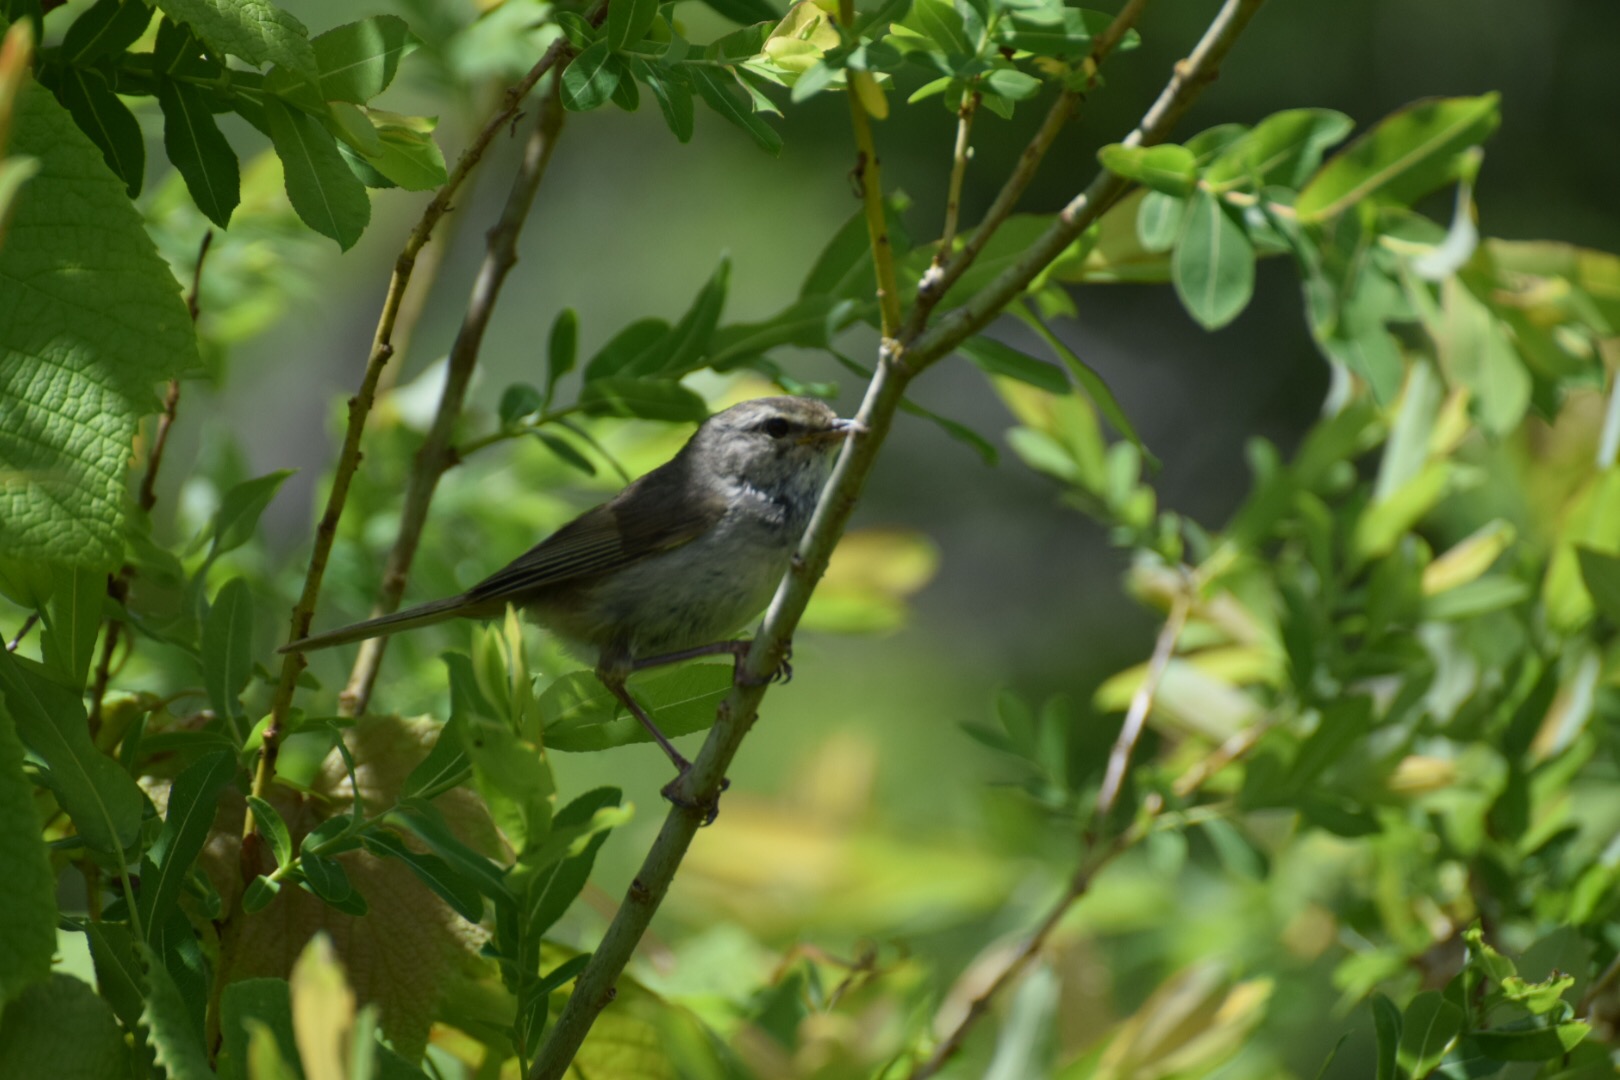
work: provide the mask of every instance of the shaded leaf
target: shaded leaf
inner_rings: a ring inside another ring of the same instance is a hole
[[[548,749],[570,752],[598,751],[622,745],[650,741],[650,735],[619,703],[591,672],[579,671],[560,676],[541,696],[540,705],[545,724],[544,739]],[[631,679],[630,691],[667,736],[673,737],[708,728],[715,720],[715,709],[732,688],[732,667],[728,664],[692,664],[637,676]]]
[[[277,98],[266,97],[264,107],[272,142],[283,164],[287,194],[298,216],[315,231],[336,241],[345,251],[357,241],[370,220],[370,199],[363,184],[348,167],[331,133],[311,116],[282,104]]]
[[[232,213],[240,200],[240,172],[237,157],[215,122],[203,92],[191,84],[160,77],[156,82],[157,97],[164,116],[164,145],[168,156],[185,181],[193,200],[206,217],[221,228],[228,226]]]
[[[154,941],[157,930],[167,921],[172,906],[177,903],[186,876],[202,850],[213,824],[220,794],[235,775],[236,764],[234,754],[217,752],[200,758],[182,771],[172,784],[163,828],[141,862],[141,884],[138,903],[148,942]]]
[[[1254,288],[1255,256],[1248,234],[1234,212],[1208,191],[1201,189],[1193,194],[1171,265],[1173,282],[1186,310],[1206,329],[1216,329],[1232,321],[1248,303]]]

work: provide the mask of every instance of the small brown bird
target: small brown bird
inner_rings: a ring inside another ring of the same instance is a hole
[[[811,517],[839,443],[862,428],[813,398],[773,397],[746,401],[709,417],[671,461],[637,479],[609,501],[586,512],[465,593],[309,637],[284,646],[282,652],[314,650],[390,634],[459,617],[492,618],[513,605],[596,665],[599,679],[647,729],[683,775],[690,765],[628,692],[625,680],[636,671],[706,655],[742,656],[748,643],[727,639],[767,606]]]

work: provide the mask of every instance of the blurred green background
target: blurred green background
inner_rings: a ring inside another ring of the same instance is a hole
[[[926,422],[903,417],[857,513],[856,526],[919,529],[938,547],[939,568],[899,629],[876,639],[801,633],[794,681],[770,693],[760,725],[737,761],[720,820],[701,835],[656,930],[738,972],[761,962],[727,925],[742,925],[775,949],[798,940],[848,954],[870,939],[891,959],[909,951],[950,979],[985,941],[1024,927],[1058,887],[1073,845],[1002,788],[1001,765],[958,727],[985,719],[1000,688],[1036,705],[1059,695],[1106,739],[1119,718],[1092,716],[1087,703],[1100,680],[1147,655],[1157,619],[1121,593],[1122,558],[1105,535],[1009,454],[994,468]],[[824,241],[857,207],[844,99],[824,94],[779,124],[787,149],[772,159],[713,114],[701,115],[693,145],[677,145],[651,107],[572,118],[555,157],[485,344],[466,429],[486,431],[505,385],[540,378],[545,336],[558,311],[576,308],[586,357],[632,318],[678,316],[723,252],[734,261],[726,321],[764,317],[791,300]],[[1299,106],[1336,107],[1364,126],[1415,98],[1502,91],[1504,124],[1490,142],[1476,195],[1485,234],[1619,248],[1620,5],[1599,0],[1384,0],[1339,4],[1273,0],[1180,132]],[[262,571],[291,598],[334,447],[339,404],[357,385],[392,261],[425,196],[384,191],[362,242],[341,259],[331,244],[279,245],[272,234],[222,237],[220,259],[267,253],[264,328],[217,354],[219,390],[188,389],[158,511],[159,531],[199,519],[221,484],[277,469],[298,468],[267,517],[275,547]],[[1306,332],[1292,269],[1263,264],[1253,304],[1215,335],[1196,328],[1167,287],[1093,286],[1073,291],[1079,317],[1058,330],[1109,383],[1163,466],[1156,478],[1161,504],[1213,527],[1248,486],[1242,445],[1256,435],[1289,447],[1318,412],[1329,377]],[[1341,1032],[1357,1029],[1330,1076],[1365,1075],[1366,1023],[1334,1013],[1332,930],[1311,921],[1310,897],[1331,886],[1332,841],[1323,837],[1267,891],[1205,868],[1158,874],[1155,847],[1119,866],[1080,910],[1068,953],[1060,1039],[1075,1049],[1110,1016],[1130,1009],[1178,963],[1210,954],[1290,972],[1265,1021],[1278,1035],[1255,1052],[1311,1076]],[[503,139],[460,204],[423,317],[396,369],[401,390],[385,403],[316,626],[363,616],[386,549],[417,412],[431,406],[433,367],[447,352],[518,148]],[[446,477],[407,601],[421,601],[470,584],[618,484],[609,472],[585,484],[533,446],[502,443]],[[506,77],[532,63],[534,5],[515,0],[480,14],[470,3],[309,1],[286,4],[315,32],[378,11],[398,12],[427,40],[383,105],[441,116],[440,141],[451,158]],[[1096,147],[1124,136],[1217,7],[1214,2],[1158,2],[1141,23],[1143,47],[1109,62],[1106,84],[1056,146],[1021,209],[1053,211],[1091,178]],[[598,864],[599,910],[624,889],[659,820],[666,761],[646,745],[555,761],[563,798],[601,783],[621,784],[641,812],[608,843]],[[954,119],[934,101],[905,108],[903,84],[878,131],[887,186],[911,197],[907,225],[919,241],[938,235]],[[449,627],[394,643],[374,707],[444,714],[441,649],[466,646],[469,630]],[[917,385],[917,400],[996,439],[1011,419],[976,369],[948,361]],[[1045,108],[1025,105],[1011,122],[982,117],[965,191],[964,221],[974,222]],[[629,424],[606,435],[633,468],[654,465],[687,433]],[[781,356],[795,377],[840,382],[839,409],[853,412],[861,388],[824,356]],[[182,256],[198,239],[153,184],[167,251]],[[691,2],[680,9],[692,40],[724,32],[722,20]],[[351,657],[343,650],[314,664],[330,701]],[[844,351],[869,360],[876,342],[856,333]],[[204,333],[226,317],[204,294]],[[261,140],[246,128],[229,132],[244,152]],[[593,933],[590,913],[575,913],[582,939]]]

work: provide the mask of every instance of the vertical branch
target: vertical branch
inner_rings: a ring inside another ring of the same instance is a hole
[[[962,191],[966,169],[971,153],[971,130],[980,100],[980,94],[975,88],[965,93],[958,111],[958,123],[948,186],[945,216],[940,243],[932,261],[932,267],[938,267],[950,258],[958,225]]]
[[[870,72],[853,70],[847,72],[847,91],[857,158],[854,176],[856,187],[863,202],[874,266],[883,338],[889,340],[899,333],[902,311],[892,246],[888,232],[881,176],[881,166],[863,93],[883,94]],[[854,0],[839,0],[839,21],[844,28],[854,27]]]
[[[544,74],[559,63],[569,49],[566,37],[557,39],[518,84],[507,89],[501,104],[465,149],[443,185],[427,205],[397,258],[358,393],[349,399],[347,425],[327,502],[318,524],[304,585],[290,617],[289,642],[307,636],[350,486],[360,461],[360,440],[374,400],[382,372],[394,352],[393,335],[403,298],[418,256],[469,174],[475,168],[495,136],[516,116],[524,98]],[[284,655],[253,779],[252,793],[262,797],[272,777],[284,727],[299,675],[306,665],[302,653],[291,652]],[[252,836],[258,825],[250,811],[246,818],[244,836]],[[252,858],[251,845],[243,845],[244,869]]]
[[[516,245],[553,152],[565,116],[559,97],[560,80],[554,80],[541,99],[539,119],[525,146],[524,155],[499,218],[487,235],[487,252],[472,291],[464,319],[448,359],[446,381],[434,420],[416,458],[408,483],[398,535],[388,557],[373,617],[391,613],[399,606],[439,479],[457,460],[452,438],[488,325],[507,274],[518,261]],[[366,711],[389,637],[364,640],[341,699],[341,714],[354,717]]]
[[[1142,684],[1132,696],[1121,730],[1111,750],[1104,778],[1099,791],[1096,810],[1098,827],[1104,827],[1117,802],[1135,747],[1139,740],[1156,693],[1190,615],[1195,587],[1189,575],[1183,571],[1179,588],[1172,599],[1171,608],[1157,638]]]

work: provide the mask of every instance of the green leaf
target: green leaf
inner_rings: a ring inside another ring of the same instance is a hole
[[[607,376],[615,375],[628,367],[645,365],[661,350],[671,331],[669,324],[661,319],[647,318],[629,323],[609,340],[588,362],[585,369],[585,379],[587,384]]]
[[[465,780],[470,773],[470,767],[460,735],[460,729],[466,722],[464,717],[457,713],[440,729],[438,737],[429,753],[408,775],[402,788],[402,796],[431,799]],[[448,654],[446,660],[456,659],[460,664],[467,664],[466,656]],[[466,679],[472,679],[470,664]]]
[[[102,1080],[133,1075],[132,1065],[114,1012],[85,981],[57,972],[44,982],[35,983],[6,1007],[0,1021],[0,1076],[57,1080]]]
[[[1184,197],[1192,193],[1198,178],[1194,153],[1182,145],[1166,144],[1148,147],[1111,144],[1098,150],[1098,159],[1104,167],[1123,178],[1171,196]]]
[[[1055,334],[1023,303],[1017,303],[1011,309],[1012,313],[1029,324],[1059,358],[1086,395],[1122,436],[1137,447],[1149,462],[1156,463],[1156,459],[1147,448],[1102,376],[1084,362],[1060,337]]]
[[[155,1052],[156,1063],[164,1069],[169,1080],[211,1080],[215,1075],[208,1065],[208,1055],[203,1043],[203,1033],[193,1025],[188,1009],[179,989],[160,957],[153,949],[141,944],[138,949],[145,971],[147,985],[146,1006],[142,1016],[148,1042]]]
[[[541,695],[540,708],[545,721],[544,738],[547,748],[564,752],[592,752],[651,740],[651,736],[622,706],[591,672],[575,671],[560,677]],[[673,737],[709,728],[714,722],[716,708],[732,688],[732,667],[728,664],[692,664],[637,676],[631,679],[630,691],[667,736]]]
[[[185,879],[205,844],[214,821],[220,794],[235,776],[236,764],[234,754],[218,752],[202,757],[182,771],[172,784],[163,829],[141,862],[141,883],[138,904],[148,942],[155,941],[158,929],[167,921],[170,907],[177,902]]]
[[[909,11],[895,24],[921,35],[949,56],[967,57],[976,53],[976,43],[970,40],[963,17],[949,0],[914,0]]]
[[[1425,991],[1416,996],[1403,1013],[1398,1054],[1399,1062],[1413,1080],[1420,1080],[1433,1072],[1464,1028],[1465,1017],[1461,1009],[1443,997],[1438,991]]]
[[[132,1030],[138,1025],[144,1005],[144,977],[136,953],[136,941],[129,927],[120,923],[89,921],[85,926],[98,989],[120,1020]]]
[[[251,978],[232,982],[225,986],[220,1003],[221,1029],[225,1058],[233,1066],[228,1074],[240,1080],[259,1080],[248,1070],[249,1025],[253,1024],[271,1033],[285,1060],[298,1061],[289,985],[286,980],[273,978]]]
[[[456,872],[475,884],[479,891],[493,900],[508,901],[514,899],[506,885],[502,869],[491,860],[475,851],[456,838],[437,809],[420,798],[401,799],[397,807],[385,815],[385,824],[408,831],[447,862]]]
[[[246,580],[239,577],[230,579],[217,593],[202,626],[201,651],[204,684],[217,715],[227,719],[240,742],[245,733],[236,724],[245,714],[239,698],[253,674],[253,602]]]
[[[578,352],[578,314],[573,308],[565,308],[554,320],[548,340],[546,381],[542,409],[548,406],[553,399],[557,383],[576,367]]]
[[[1511,1061],[1548,1061],[1564,1057],[1584,1041],[1591,1030],[1590,1025],[1579,1021],[1571,1021],[1548,1027],[1538,1027],[1515,1030],[1500,1029],[1475,1032],[1465,1039],[1463,1047],[1498,1062]]]
[[[408,866],[418,879],[465,919],[476,925],[485,913],[482,896],[473,881],[457,872],[449,863],[435,855],[413,851],[395,834],[383,830],[373,830],[363,836],[365,848],[374,855],[399,859]]]
[[[655,69],[638,59],[632,59],[631,69],[639,80],[646,84],[657,102],[667,125],[678,140],[683,143],[689,142],[694,132],[694,108],[692,91],[673,70]]]
[[[1439,99],[1414,104],[1392,114],[1329,161],[1306,186],[1295,203],[1296,214],[1301,222],[1317,222],[1339,214],[1367,198],[1383,204],[1410,205],[1422,196],[1457,178],[1467,150],[1481,143],[1494,131],[1500,120],[1498,93],[1489,93],[1478,97]]]
[[[266,97],[264,107],[272,142],[283,164],[287,195],[299,217],[317,232],[336,241],[344,251],[357,241],[370,219],[370,200],[363,183],[350,171],[331,133],[311,116],[286,106],[273,97]]]
[[[237,157],[215,122],[204,92],[191,84],[161,77],[156,80],[157,97],[164,116],[164,147],[170,159],[185,181],[193,200],[204,215],[221,228],[227,227],[233,211],[240,201],[240,175]]]
[[[1156,191],[1148,191],[1139,205],[1136,222],[1138,240],[1146,251],[1156,254],[1171,251],[1180,232],[1187,208],[1187,200]]]
[[[609,6],[605,28],[605,40],[610,50],[617,52],[641,40],[651,27],[658,14],[658,0],[617,0]]]
[[[10,1003],[29,986],[48,978],[56,946],[56,923],[55,876],[40,830],[40,822],[32,795],[32,786],[24,772],[24,750],[4,702],[0,700],[0,865],[5,865],[5,885],[0,891],[0,956],[0,1006],[9,1017]],[[0,1069],[0,1075],[30,1075]],[[0,1048],[7,1042],[0,1034]]]
[[[287,478],[293,475],[293,470],[280,470],[237,484],[225,492],[204,536],[211,540],[208,562],[241,546],[253,537],[260,518]]]
[[[270,845],[273,858],[278,868],[286,866],[291,860],[293,852],[291,837],[287,825],[274,806],[259,796],[248,795],[246,799],[259,833]]]
[[[336,860],[309,850],[307,846],[301,851],[299,864],[309,891],[327,903],[350,914],[363,915],[366,911],[364,900],[353,888],[343,867]]]
[[[1612,622],[1620,623],[1620,557],[1578,543],[1575,548],[1582,580],[1596,607]]]
[[[535,432],[536,438],[555,456],[564,463],[588,476],[594,476],[597,472],[596,466],[582,453],[564,438],[544,430]]]
[[[1112,16],[1099,12],[1066,7],[1033,7],[1026,9],[1009,8],[995,24],[994,38],[998,44],[1047,57],[1072,58],[1089,51],[1093,37],[1104,29],[1112,21]],[[1136,47],[1141,41],[1134,29],[1116,46],[1120,52]]]
[[[712,69],[693,67],[688,74],[698,94],[710,108],[749,134],[761,148],[774,155],[780,153],[783,143],[780,135],[760,118],[735,91],[736,78],[729,74],[720,74]]]
[[[103,571],[72,567],[52,562],[49,572],[53,583],[50,599],[43,612],[42,655],[46,667],[66,685],[82,691],[86,684],[92,655],[99,632],[104,601],[107,594],[107,576]]]
[[[622,369],[622,374],[631,376],[654,375],[666,378],[677,378],[702,365],[709,352],[709,345],[726,298],[731,265],[728,257],[722,257],[719,265],[709,279],[699,291],[692,304],[662,343],[657,354],[640,358],[650,363],[636,362]]]
[[[503,392],[498,404],[497,413],[500,424],[504,427],[512,427],[525,417],[535,415],[544,409],[544,402],[540,391],[531,384],[524,382],[518,382],[509,385]]]
[[[416,43],[403,19],[390,15],[380,15],[337,27],[318,36],[311,43],[319,76],[319,89],[323,100],[363,104],[380,94],[392,81],[402,58]]]
[[[1298,190],[1317,168],[1326,149],[1344,139],[1353,128],[1353,121],[1345,114],[1325,109],[1294,109],[1273,114],[1223,149],[1204,173],[1204,181],[1219,188],[1241,185],[1257,189],[1271,183]]]
[[[315,54],[306,29],[294,16],[267,0],[156,0],[157,7],[176,22],[186,26],[215,53],[236,56],[257,67],[272,63],[312,78],[318,75]]]
[[[988,374],[1005,376],[1056,394],[1070,393],[1070,384],[1063,370],[1049,363],[1033,358],[1006,344],[984,336],[976,336],[963,342],[958,350],[980,369]]]
[[[243,908],[246,913],[253,914],[266,908],[274,899],[281,889],[280,882],[272,880],[263,874],[256,876],[243,893]]]
[[[1530,374],[1508,336],[1505,327],[1462,281],[1453,276],[1444,282],[1441,290],[1444,310],[1443,331],[1438,342],[1441,361],[1449,378],[1470,391],[1470,407],[1482,430],[1489,434],[1502,436],[1516,429],[1530,404],[1532,385]]]
[[[64,35],[61,46],[63,56],[75,67],[86,67],[100,59],[122,53],[139,39],[151,21],[152,11],[142,0],[99,0],[77,18]]]
[[[144,180],[145,144],[135,117],[117,96],[102,73],[94,69],[68,67],[51,70],[57,79],[55,88],[59,99],[69,112],[78,126],[100,150],[106,164],[124,183],[128,197],[133,198],[139,194]]]
[[[515,849],[520,863],[543,842],[550,831],[556,787],[549,764],[543,752],[525,741],[504,725],[473,721],[462,729],[462,739],[473,766],[475,779],[496,824]]]
[[[1029,99],[1040,91],[1042,84],[1038,78],[1015,68],[1007,67],[992,70],[983,77],[981,84],[988,91],[1011,101],[1020,101]]]
[[[589,111],[607,103],[624,73],[623,62],[614,55],[606,40],[598,40],[577,55],[562,73],[562,100],[565,107],[572,111]]]
[[[558,832],[589,836],[582,848],[555,862],[526,881],[524,917],[529,938],[536,942],[550,929],[585,887],[597,853],[607,836],[606,829],[589,829],[600,810],[621,806],[622,794],[618,788],[604,787],[588,791],[569,803],[555,815]]]
[[[39,666],[0,649],[0,691],[23,744],[44,761],[49,771],[42,777],[87,844],[96,851],[117,856],[135,844],[146,799],[133,780],[118,764],[98,751],[89,736],[87,716],[80,694],[49,679]]]
[[[1247,233],[1236,214],[1211,193],[1201,189],[1192,195],[1182,232],[1172,260],[1172,280],[1185,308],[1204,328],[1214,330],[1229,323],[1244,309],[1253,293],[1256,257]]]
[[[592,380],[585,385],[579,400],[587,414],[701,423],[709,414],[702,397],[673,381],[641,378],[607,377]]]
[[[767,0],[703,0],[704,4],[712,10],[730,20],[742,25],[747,25],[763,22],[775,22],[781,15]]]
[[[364,161],[387,179],[405,190],[418,191],[438,189],[447,181],[448,175],[442,151],[430,133],[399,125],[384,123],[375,128],[381,147],[376,154],[366,157]]]
[[[1375,1080],[1399,1080],[1397,1061],[1398,1048],[1401,1040],[1402,1024],[1401,1014],[1392,1001],[1384,994],[1375,992],[1371,1001],[1377,1044],[1377,1062]]]

